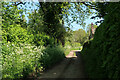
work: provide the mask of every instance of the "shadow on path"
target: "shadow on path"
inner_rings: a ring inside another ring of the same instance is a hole
[[[52,68],[48,70],[45,72],[41,73],[41,76],[37,78],[39,79],[37,80],[67,80],[65,79],[69,80],[67,79],[74,80],[75,80],[75,78],[79,80],[84,79],[85,80],[85,77],[87,80],[87,76],[84,69],[84,64],[82,60],[82,55],[81,57],[80,51],[76,50],[78,51],[74,50],[76,51],[71,51],[66,57],[65,59],[58,64]]]

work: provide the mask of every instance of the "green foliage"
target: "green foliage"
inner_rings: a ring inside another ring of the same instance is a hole
[[[66,41],[64,48],[64,51],[65,55],[68,55],[70,51],[75,50],[82,50],[81,44],[76,42],[72,42]]]
[[[51,47],[49,46],[42,51],[43,52],[43,56],[42,54],[40,61],[41,62],[43,67],[46,68],[48,68],[59,62],[65,57],[63,48],[59,46],[57,46]]]
[[[35,11],[31,13],[30,12],[28,17],[29,19],[29,20],[28,24],[27,29],[30,33],[35,34],[42,33],[44,30],[45,26],[43,26],[43,18],[42,14],[41,16],[42,12],[39,13],[39,12],[35,10]]]
[[[39,34],[41,33],[37,34],[35,34],[34,37],[33,43],[37,46],[43,45],[44,46],[48,46],[49,45],[53,46],[54,45],[53,41],[54,42],[53,38],[51,38],[47,35],[46,35],[43,33]]]
[[[3,79],[15,79],[27,77],[34,73],[35,75],[44,69],[43,68],[43,67],[48,68],[46,65],[50,67],[51,66],[57,62],[64,58],[64,54],[62,53],[65,52],[61,50],[60,47],[53,48],[45,48],[43,53],[42,51],[42,46],[46,46],[45,47],[49,45],[52,46],[54,45],[54,39],[49,36],[43,33],[41,33],[41,26],[40,28],[38,27],[43,25],[37,20],[41,18],[41,17],[36,20],[37,21],[36,23],[37,25],[34,24],[34,22],[32,22],[33,18],[32,17],[30,21],[32,21],[27,25],[29,27],[26,27],[27,22],[22,23],[22,21],[24,18],[23,14],[22,16],[23,18],[20,17],[20,13],[24,10],[18,10],[16,6],[12,6],[11,4],[3,2],[2,6],[2,22],[3,20],[2,29],[2,43],[3,45],[1,46],[2,50],[2,75]],[[46,55],[46,54],[50,54],[52,54],[53,53],[53,54],[53,56],[46,57]],[[37,18],[39,15],[36,17],[33,15],[34,16],[31,16]],[[55,57],[56,61],[53,60]],[[49,62],[48,59],[51,59]],[[48,62],[45,61],[47,60]],[[44,63],[45,65],[42,64]],[[48,64],[51,63],[53,64]],[[53,49],[54,51],[52,51]],[[47,53],[45,54],[46,53],[44,53],[45,52]],[[34,46],[35,45],[37,46]]]
[[[65,57],[63,48],[61,47],[53,45],[56,43],[59,43],[59,41],[63,44],[65,43],[66,31],[66,29],[63,24],[64,24],[63,17],[65,16],[66,18],[69,14],[68,13],[68,9],[71,7],[68,2],[62,3],[40,3],[40,7],[39,11],[34,11],[30,14],[29,15],[29,23],[27,23],[25,19],[25,15],[23,15],[23,12],[27,12],[16,5],[23,2],[1,2],[2,4],[2,29],[2,44],[3,44],[1,48],[2,48],[2,66],[3,78],[8,79],[6,78],[15,79],[28,76],[32,73],[37,73],[42,70],[43,66],[45,69],[52,66],[63,59]],[[80,8],[83,10],[78,10],[80,6],[78,6],[80,5],[76,3],[74,4],[78,7],[74,7],[79,11],[77,12],[83,16],[80,17],[79,15],[79,19],[82,19],[81,23],[82,25],[85,18],[86,17],[82,15],[84,14],[84,9]],[[41,51],[42,50],[42,46],[46,47],[47,46],[48,46],[48,47]],[[87,8],[87,11],[85,11],[85,15],[89,10]],[[74,20],[72,21],[75,21],[75,16],[72,16]],[[76,19],[78,17],[77,15]],[[48,45],[50,45],[50,48],[49,46]]]
[[[107,13],[110,13],[105,16],[104,17],[104,21],[96,30],[96,32],[94,38],[91,42],[91,43],[88,44],[88,46],[84,47],[82,51],[84,59],[86,64],[86,68],[90,78],[107,78],[117,80],[120,78],[120,49],[119,44],[120,46],[120,36],[119,38],[120,30],[120,22],[119,24],[120,16],[119,18],[120,10],[119,12],[120,4],[118,3],[109,3],[110,6],[111,4],[111,8],[115,8],[114,12],[110,11]]]
[[[85,21],[85,18],[91,13],[89,13],[90,11],[87,6],[86,8],[85,5],[78,3],[70,3],[66,2],[60,3],[53,2],[55,3],[47,3],[39,2],[40,4],[39,14],[43,15],[41,17],[41,19],[44,21],[42,21],[44,26],[41,27],[45,27],[44,28],[44,32],[48,35],[54,38],[55,39],[57,39],[57,42],[61,42],[63,45],[63,47],[65,43],[66,31],[65,27],[63,25],[65,20],[68,24],[68,26],[72,25],[70,24],[76,21],[78,25],[79,24],[85,26],[84,19]],[[85,7],[84,9],[81,7]],[[70,16],[70,20],[69,18],[68,16]],[[38,21],[33,20],[36,22]],[[42,29],[43,29],[43,28],[40,28]]]
[[[87,40],[87,36],[86,32],[82,29],[80,29],[78,30],[73,32],[73,37],[75,42],[78,42],[83,45],[86,40]]]
[[[28,31],[25,29],[21,27],[25,27],[22,25],[21,26],[22,22],[22,18],[20,17],[20,13],[24,12],[23,11],[22,9],[18,10],[20,9],[17,9],[17,7],[12,5],[9,5],[9,3],[2,2],[2,40],[3,38],[2,42],[5,43],[6,42],[7,44],[8,40],[10,42],[16,43],[14,44],[19,43],[27,43],[32,42],[32,39],[33,35],[32,34],[28,34]]]
[[[21,13],[24,11],[21,9],[17,9],[17,7],[12,5],[8,5],[10,4],[6,2],[2,2],[2,10],[1,8],[2,12],[1,10],[2,14],[2,27],[4,30],[8,30],[12,27],[17,26],[15,25],[20,25],[22,22],[22,20],[20,16],[20,12]]]
[[[29,76],[31,76],[29,75],[33,73],[36,74],[40,72],[38,71],[41,71],[48,68],[52,66],[63,59],[65,57],[64,54],[64,50],[62,49],[63,48],[58,46],[54,47],[49,47],[45,48],[40,46],[40,47],[29,45],[31,44],[19,44],[21,45],[17,46],[16,45],[11,43],[7,43],[7,44],[2,45],[2,71],[3,79],[11,78],[9,79],[23,78]],[[44,69],[43,68],[44,66]]]
[[[17,43],[22,43],[31,42],[31,39],[30,39],[33,35],[32,34],[30,35],[29,36],[27,30],[21,27],[19,26],[21,25],[16,25],[16,26],[11,28],[6,32],[3,31],[3,35],[2,38],[3,36],[3,41],[7,41]]]
[[[28,31],[30,31],[32,34],[34,34],[36,41],[34,40],[36,45],[37,44],[38,47],[41,42],[40,42],[40,38],[39,38],[41,34],[45,36],[48,35],[51,37],[52,37],[51,39],[49,38],[48,40],[47,37],[46,38],[44,37],[45,39],[43,40],[48,43],[47,44],[45,43],[45,45],[48,45],[48,44],[51,45],[50,41],[56,44],[56,40],[57,40],[57,44],[61,42],[61,43],[64,43],[64,40],[66,35],[66,30],[65,30],[65,27],[59,22],[59,19],[58,19],[58,22],[56,22],[56,20],[55,21],[52,21],[52,20],[54,20],[54,18],[51,20],[51,18],[48,18],[48,17],[44,17],[45,14],[44,15],[42,15],[44,13],[41,11],[41,9],[37,12],[37,11],[35,11],[32,14],[29,14],[29,25],[27,29],[28,29]],[[44,38],[41,36],[41,39]],[[50,19],[50,20],[47,20],[47,19]],[[48,21],[46,22],[46,20]],[[54,38],[53,40],[52,38]],[[45,33],[45,34],[42,33]],[[51,21],[49,22],[49,21]],[[47,34],[45,35],[45,34]],[[45,40],[46,39],[46,41]],[[49,13],[49,12],[48,12]],[[52,13],[51,13],[52,14]],[[55,15],[55,14],[54,14]],[[48,15],[47,15],[48,16]],[[52,40],[52,41],[51,40]],[[43,43],[42,44],[43,44]]]
[[[40,58],[42,54],[41,51],[42,48],[37,48],[39,47],[23,44],[22,43],[19,47],[14,45],[14,44],[9,43],[7,44],[2,45],[2,58],[3,56],[2,61],[2,76],[4,80],[4,78],[8,79],[6,78],[13,79],[18,78],[25,77],[29,75],[29,73],[35,72],[36,71],[36,67],[38,71],[39,69],[39,71],[43,69],[42,68],[40,61],[39,63],[39,58]]]

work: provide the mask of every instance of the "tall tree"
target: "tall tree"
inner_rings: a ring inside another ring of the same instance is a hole
[[[51,36],[52,37],[57,38],[55,39],[59,40],[63,43],[65,43],[61,41],[65,41],[64,38],[65,40],[64,35],[65,37],[65,32],[63,32],[64,30],[62,32],[56,30],[60,29],[58,28],[60,27],[65,29],[64,26],[60,26],[58,25],[61,24],[63,25],[65,20],[70,27],[71,23],[75,22],[75,20],[78,24],[85,25],[84,21],[85,19],[89,14],[90,10],[87,8],[89,7],[83,8],[84,5],[84,7],[86,6],[82,3],[73,3],[63,2],[57,3],[53,2],[55,3],[51,3],[45,2],[46,3],[40,2],[39,1],[40,7],[40,11],[39,9],[40,13],[42,10],[43,18],[44,24],[43,22],[45,29],[44,27],[44,32]],[[59,32],[62,34],[61,35],[58,35],[60,34],[57,32]],[[67,16],[71,15],[71,20],[70,17]],[[63,36],[61,38],[60,36],[61,36],[62,35]]]
[[[74,41],[80,43],[82,46],[84,43],[87,39],[87,34],[83,29],[79,29],[79,30],[73,32],[73,35]]]

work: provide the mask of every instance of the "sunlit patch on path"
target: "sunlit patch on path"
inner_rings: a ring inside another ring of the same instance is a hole
[[[77,58],[76,53],[76,52],[80,52],[82,50],[74,50],[70,51],[70,53],[65,57],[68,58]]]

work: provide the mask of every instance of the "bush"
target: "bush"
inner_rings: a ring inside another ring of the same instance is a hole
[[[86,64],[86,68],[89,76],[89,78],[106,78],[118,80],[120,77],[120,36],[119,38],[120,32],[120,21],[119,23],[120,17],[118,17],[120,13],[118,6],[119,8],[120,6],[119,6],[120,4],[118,3],[115,4],[119,5],[114,7],[116,7],[116,10],[113,12],[109,11],[111,12],[107,15],[105,17],[104,21],[96,30],[94,38],[87,46],[83,48],[82,53]]]
[[[3,34],[2,32],[3,36],[2,35],[3,40],[3,43],[6,42],[10,41],[8,42],[14,42],[15,44],[22,43],[28,43],[32,42],[33,38],[32,39],[33,35],[31,34],[30,36],[27,31],[27,30],[23,28],[19,25],[14,26],[16,27],[12,27],[7,31],[3,30]],[[12,25],[11,24],[11,26],[12,26]]]
[[[9,43],[7,44],[2,45],[2,57],[3,55],[2,62],[2,77],[4,78],[8,78],[13,79],[18,78],[25,77],[29,75],[29,73],[35,72],[36,67],[37,69],[38,70],[42,70],[42,67],[40,62],[39,61],[40,58],[42,54],[41,51],[42,48],[37,48],[39,47],[29,45],[21,44],[19,47],[14,45],[14,44]]]
[[[12,43],[8,42],[10,43],[3,44],[1,48],[2,48],[2,75],[3,79],[6,79],[11,78],[9,79],[23,78],[29,76],[31,75],[29,74],[35,73],[41,71],[43,71],[43,66],[45,70],[47,68],[48,68],[52,66],[63,59],[65,57],[64,54],[64,49],[63,51],[62,47],[57,46],[53,47],[49,47],[45,48],[41,46],[42,47],[31,46],[33,45],[27,44],[21,44],[18,46],[17,44],[17,46]]]
[[[41,62],[43,67],[46,68],[48,68],[52,66],[63,59],[65,57],[63,48],[59,46],[57,46],[51,47],[49,46],[41,52],[43,52],[43,55],[41,57],[40,63]]]
[[[39,45],[45,46],[45,47],[49,45],[53,45],[54,43],[52,42],[54,42],[52,38],[51,38],[47,35],[43,33],[38,33],[40,34],[35,34],[34,36],[34,40],[33,41],[36,46],[41,46]]]

